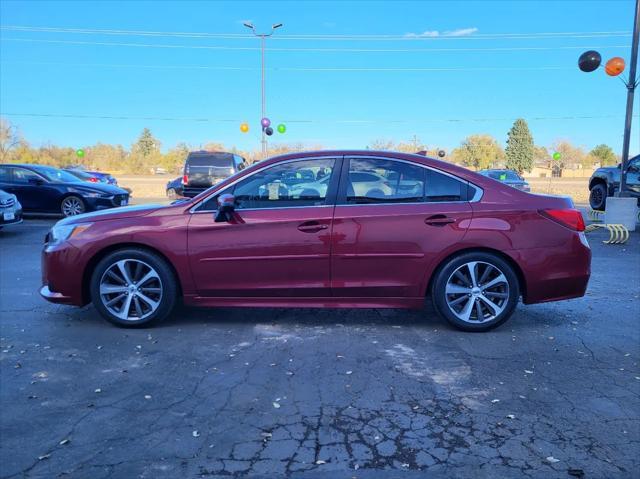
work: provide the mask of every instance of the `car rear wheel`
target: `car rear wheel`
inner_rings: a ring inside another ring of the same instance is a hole
[[[601,183],[597,183],[590,191],[589,201],[590,203],[590,207],[594,210],[605,210],[606,204],[607,194],[607,190],[606,185]]]
[[[168,190],[167,188],[166,194],[168,197],[173,198],[177,196],[176,190],[173,188],[169,188]]]
[[[177,284],[172,270],[165,260],[154,253],[141,249],[124,249],[109,254],[98,263],[91,277],[91,298],[95,307],[105,319],[116,325],[126,327],[136,327],[158,322],[166,318],[174,308],[177,296]]]
[[[79,196],[71,195],[66,197],[62,200],[60,208],[62,215],[66,217],[73,216],[84,213],[86,209],[84,202]]]
[[[456,328],[468,331],[487,331],[496,327],[505,322],[512,315],[519,298],[519,284],[517,276],[512,267],[504,260],[498,256],[490,253],[479,252],[463,254],[450,260],[439,269],[433,281],[432,294],[433,302],[437,312]]]

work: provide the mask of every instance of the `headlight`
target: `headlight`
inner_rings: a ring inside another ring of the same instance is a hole
[[[57,244],[62,242],[68,239],[81,233],[92,225],[92,223],[79,223],[81,224],[64,225],[60,225],[56,224],[50,231],[48,239],[49,244]]]

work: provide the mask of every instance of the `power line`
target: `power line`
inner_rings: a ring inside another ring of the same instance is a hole
[[[347,71],[352,72],[426,72],[491,71],[544,71],[573,70],[573,67],[565,66],[535,66],[533,67],[405,67],[289,67],[275,67],[267,68],[268,71],[317,72]],[[261,69],[253,67],[215,66],[197,65],[151,65],[127,64],[80,63],[42,62],[34,61],[2,61],[0,64],[13,65],[44,65],[64,67],[107,68],[160,69],[188,69],[222,71],[256,71]]]
[[[406,49],[388,48],[280,48],[269,48],[269,51],[290,52],[350,52],[354,53],[375,52],[393,53],[408,52],[447,52],[460,51],[469,52],[492,51],[537,51],[560,50],[573,50],[619,48],[628,48],[628,45],[610,45],[596,46],[590,45],[588,46],[556,46],[534,47],[500,47],[478,48],[410,48]],[[146,48],[187,49],[215,50],[220,51],[259,51],[260,47],[245,47],[202,45],[169,44],[116,42],[108,42],[73,40],[28,39],[26,38],[0,37],[0,41],[8,41],[34,43],[111,46]]]
[[[28,117],[86,119],[127,120],[162,121],[205,122],[220,123],[240,123],[246,119],[241,118],[177,117],[114,115],[64,114],[20,112],[0,112],[1,115]],[[348,124],[405,124],[453,122],[494,122],[515,121],[518,117],[486,118],[438,118],[429,117],[416,119],[289,119],[283,119],[283,123],[327,124],[325,123]],[[556,120],[560,121],[622,118],[625,115],[617,114],[609,114],[605,115],[575,115],[553,116],[537,116],[523,117],[528,121],[543,121]]]
[[[341,41],[423,41],[446,40],[482,40],[505,39],[534,39],[557,38],[589,38],[626,37],[631,35],[631,31],[565,32],[558,32],[474,33],[464,36],[456,35],[454,31],[440,33],[435,31],[430,33],[382,34],[282,34],[276,38],[281,41],[301,40],[316,41],[322,40]],[[111,29],[75,28],[4,25],[0,30],[29,32],[104,35],[142,36],[161,37],[234,39],[251,39],[252,35],[236,33],[180,32],[133,30]]]

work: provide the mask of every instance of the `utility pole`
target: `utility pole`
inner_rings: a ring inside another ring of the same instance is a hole
[[[636,0],[630,64],[629,77],[628,81],[626,85],[628,91],[627,96],[625,124],[622,154],[622,160],[619,196],[626,197],[626,182],[629,154],[633,108],[634,94],[635,89],[638,84],[636,80],[636,72],[638,56],[638,47],[640,31],[640,0]]]
[[[260,38],[261,44],[261,115],[261,119],[266,117],[266,108],[265,85],[265,48],[266,38],[272,36],[276,30],[284,25],[281,23],[273,24],[271,28],[271,32],[267,34],[258,34],[255,29],[254,24],[247,22],[243,25],[251,30],[255,36]],[[262,127],[262,138],[261,142],[262,146],[262,156],[264,159],[267,155],[267,141],[264,127]]]

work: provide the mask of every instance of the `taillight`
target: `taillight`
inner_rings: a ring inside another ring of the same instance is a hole
[[[98,181],[98,179],[94,177],[90,177],[89,180],[89,182],[92,182],[97,183]]]
[[[187,185],[188,183],[188,176],[186,173],[184,176],[183,174],[182,183],[183,185]]]
[[[581,232],[585,230],[585,224],[581,212],[575,209],[544,209],[546,210],[539,210],[542,215],[560,224],[576,231]]]

